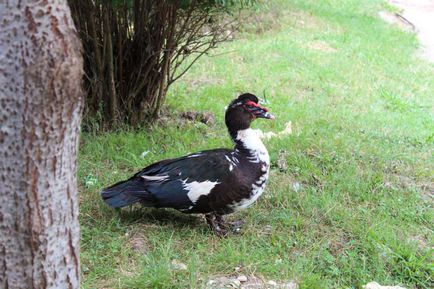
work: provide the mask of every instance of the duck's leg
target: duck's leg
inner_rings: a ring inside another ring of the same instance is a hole
[[[244,222],[240,220],[232,221],[234,222],[229,222],[225,221],[222,215],[215,214],[215,216],[216,220],[220,227],[224,228],[229,229],[235,233],[239,233],[241,229],[241,227]]]
[[[205,214],[205,217],[207,222],[211,228],[218,236],[223,237],[227,236],[228,232],[226,227],[219,221],[220,219],[222,217],[213,213],[208,213],[210,214]]]

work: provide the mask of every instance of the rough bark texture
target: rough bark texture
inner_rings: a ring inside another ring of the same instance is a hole
[[[66,0],[43,0],[39,1],[21,0],[0,0],[0,210],[0,288],[79,288],[79,234],[76,174],[76,162],[77,144],[82,106],[81,80],[82,76],[82,61],[80,45]]]

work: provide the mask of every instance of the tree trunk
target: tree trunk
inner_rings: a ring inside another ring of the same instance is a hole
[[[25,0],[0,0],[0,216],[0,288],[79,288],[79,234],[76,174],[76,163],[77,145],[82,107],[82,92],[81,88],[82,68],[81,46],[74,27],[66,0],[29,1]]]
[[[106,40],[105,53],[105,62],[107,73],[107,79],[105,82],[107,85],[108,95],[107,93],[108,98],[105,103],[107,107],[106,110],[110,120],[110,125],[115,125],[117,121],[116,116],[118,112],[117,103],[115,82],[114,59],[113,54],[112,31],[111,27],[111,23],[109,19],[109,14],[111,11],[109,4],[105,4],[103,25],[104,25],[104,36]]]

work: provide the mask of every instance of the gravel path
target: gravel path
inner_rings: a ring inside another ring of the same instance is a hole
[[[402,15],[408,20],[415,26],[421,43],[423,47],[423,53],[426,58],[430,61],[434,63],[434,0],[390,0],[390,3],[404,10],[403,11]]]

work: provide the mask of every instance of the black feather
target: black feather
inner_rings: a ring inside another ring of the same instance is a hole
[[[104,201],[110,206],[115,208],[119,208],[130,205],[137,202],[141,202],[144,206],[148,206],[150,207],[154,206],[154,199],[152,195],[147,191],[143,185],[143,180],[135,176],[127,180],[119,182],[109,187],[102,190],[101,195]]]

